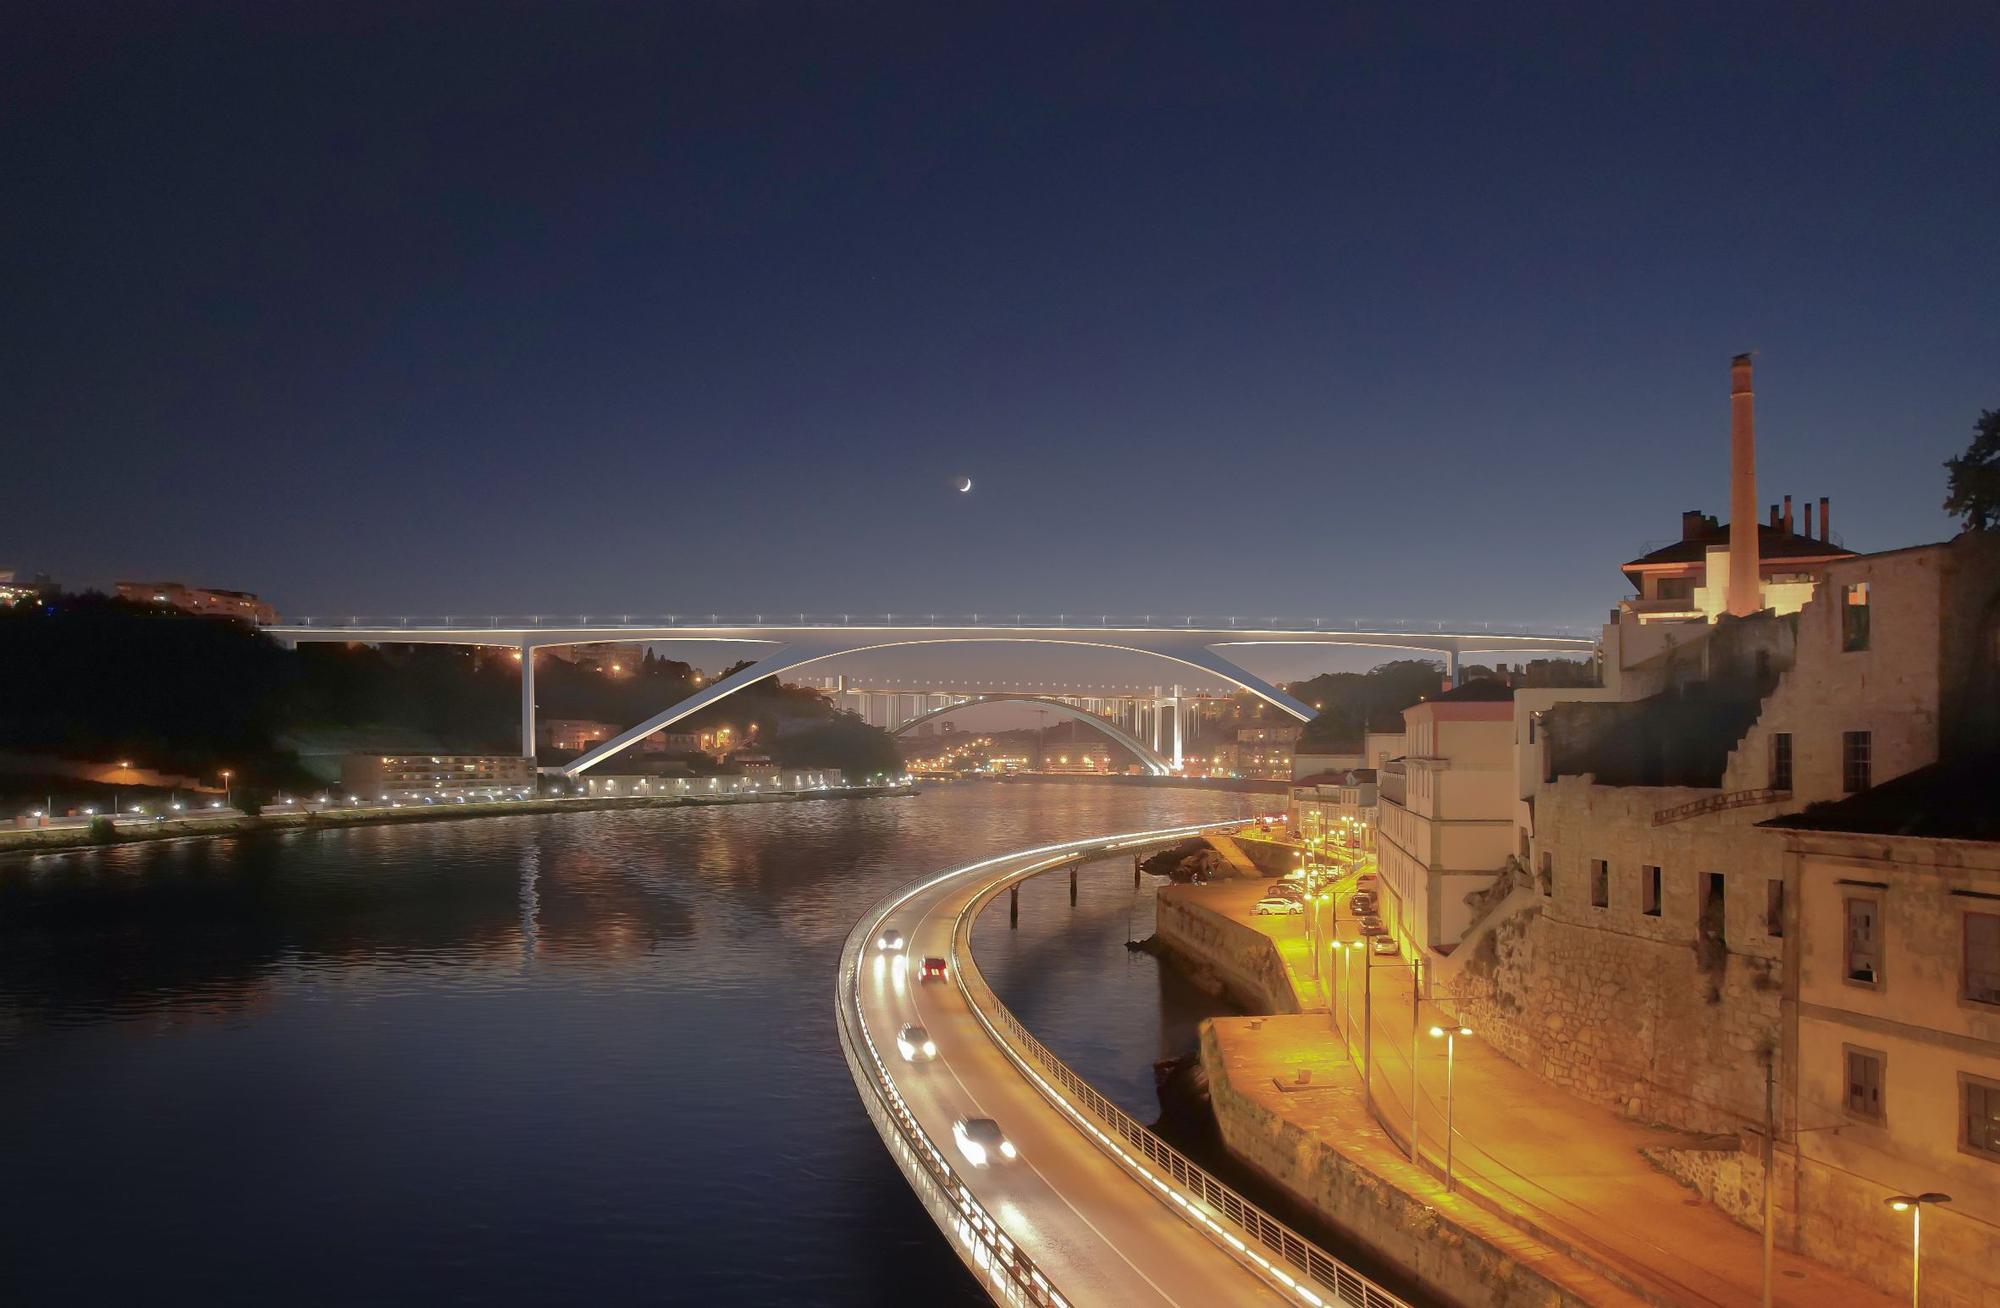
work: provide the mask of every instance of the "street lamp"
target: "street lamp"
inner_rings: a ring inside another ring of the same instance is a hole
[[[1937,1192],[1891,1196],[1885,1202],[1895,1212],[1910,1212],[1912,1219],[1912,1265],[1911,1298],[1912,1308],[1919,1308],[1921,1240],[1921,1209],[1926,1204],[1937,1205],[1951,1202],[1951,1196]]]
[[[225,796],[224,807],[232,806],[231,786],[232,770],[222,770],[220,774],[225,783]]]
[[[1447,1073],[1445,1139],[1445,1182],[1448,1193],[1453,1189],[1453,1129],[1452,1120],[1456,1038],[1472,1036],[1471,1029],[1462,1025],[1448,1027],[1433,1025],[1428,1032],[1432,1037],[1445,1039],[1447,1044]]]

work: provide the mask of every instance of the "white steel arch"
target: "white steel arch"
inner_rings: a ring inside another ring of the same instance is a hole
[[[1102,716],[1050,696],[1025,693],[1019,694],[1000,693],[977,696],[962,702],[927,711],[894,728],[890,734],[900,736],[919,724],[986,703],[1025,703],[1040,706],[1091,726],[1136,756],[1153,775],[1170,775],[1173,765],[1162,755]]]

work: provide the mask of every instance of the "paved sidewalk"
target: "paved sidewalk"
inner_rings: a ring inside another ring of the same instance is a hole
[[[1445,1047],[1426,1030],[1451,1016],[1428,1002],[1421,1007],[1418,1058],[1422,1172],[1407,1162],[1412,1016],[1410,968],[1402,959],[1354,951],[1314,982],[1304,917],[1250,917],[1262,882],[1172,889],[1271,938],[1279,951],[1307,1016],[1267,1020],[1253,1032],[1244,1020],[1223,1019],[1218,1042],[1276,1113],[1347,1147],[1368,1137],[1393,1139],[1399,1174],[1389,1178],[1475,1230],[1500,1221],[1577,1265],[1584,1279],[1604,1278],[1658,1304],[1757,1305],[1761,1296],[1762,1238],[1653,1167],[1638,1152],[1641,1146],[1686,1143],[1691,1138],[1633,1123],[1548,1085],[1471,1037],[1456,1042],[1452,1103],[1454,1194],[1444,1190]],[[1833,1304],[1889,1308],[1894,1301],[1806,1258],[1779,1251],[1774,1302],[1804,1308]],[[1383,1126],[1368,1117],[1358,1083],[1363,1034],[1372,1025],[1372,1088]],[[1345,1086],[1346,1093],[1278,1090],[1302,1065]],[[1544,1259],[1537,1270],[1582,1289],[1577,1273],[1558,1277]],[[1363,960],[1376,966],[1367,974],[1364,1003]],[[1328,1018],[1321,983],[1334,1011]]]

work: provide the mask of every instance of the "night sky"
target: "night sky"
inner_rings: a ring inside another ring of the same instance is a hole
[[[1831,495],[1838,534],[1861,550],[1946,538],[1941,460],[1965,447],[1980,408],[2000,407],[2000,21],[1993,6],[1571,6],[660,4],[18,4],[2,18],[0,424],[6,454],[0,564],[78,584],[155,576],[262,591],[289,614],[1067,610],[1592,624],[1625,589],[1615,565],[1676,534],[1681,509],[1726,510],[1728,356],[1758,350],[1760,498]]]

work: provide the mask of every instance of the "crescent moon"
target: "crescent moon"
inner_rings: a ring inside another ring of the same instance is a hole
[[[962,483],[957,488],[960,493],[970,492],[974,483],[970,477],[961,477]]]

